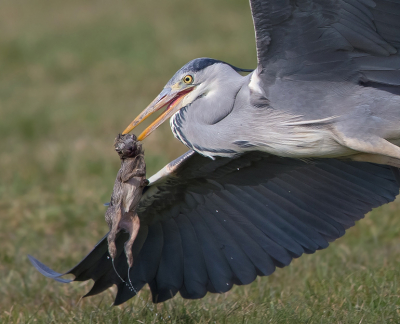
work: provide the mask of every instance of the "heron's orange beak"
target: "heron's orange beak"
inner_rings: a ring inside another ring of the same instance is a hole
[[[139,135],[138,140],[141,141],[149,135],[165,121],[181,108],[179,104],[182,100],[189,92],[193,90],[193,86],[189,88],[186,88],[180,91],[174,91],[169,88],[165,88],[133,121],[123,132],[122,134],[127,134],[148,117],[155,112],[167,106],[166,110],[149,126]]]

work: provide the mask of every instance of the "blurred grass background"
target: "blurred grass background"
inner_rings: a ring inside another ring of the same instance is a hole
[[[0,8],[0,323],[304,323],[400,323],[399,298],[400,234],[399,201],[374,211],[327,250],[295,260],[289,268],[281,269],[268,278],[259,278],[249,286],[235,288],[225,295],[210,295],[199,301],[186,301],[179,297],[160,305],[151,305],[148,289],[144,289],[139,296],[119,307],[111,307],[115,290],[111,289],[101,295],[80,300],[92,283],[61,284],[42,277],[28,262],[26,255],[30,253],[59,272],[68,269],[79,261],[107,231],[103,203],[109,200],[119,161],[112,147],[114,137],[155,97],[175,71],[191,59],[204,56],[217,58],[245,68],[256,67],[252,22],[247,0],[162,1],[150,0],[120,1],[1,0]],[[186,150],[172,135],[167,124],[145,140],[148,176]]]

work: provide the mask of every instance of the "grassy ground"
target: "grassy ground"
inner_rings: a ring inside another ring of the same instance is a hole
[[[113,139],[162,88],[164,84],[180,66],[195,57],[207,56],[221,59],[245,68],[255,67],[255,53],[251,17],[245,0],[207,0],[192,2],[180,0],[137,0],[129,2],[36,0],[32,1],[2,0],[0,4],[0,289],[0,323],[314,323],[399,323],[400,218],[398,202],[375,210],[331,247],[314,255],[306,255],[267,278],[260,278],[249,286],[235,288],[225,295],[210,295],[199,301],[186,301],[179,297],[160,305],[150,305],[148,289],[120,307],[110,307],[115,291],[111,289],[101,295],[80,300],[92,283],[60,284],[42,277],[29,263],[26,254],[32,254],[59,271],[65,270],[77,263],[107,231],[102,203],[108,201],[119,162],[112,148]],[[145,145],[149,175],[186,149],[170,135],[170,131],[167,124],[146,140]]]

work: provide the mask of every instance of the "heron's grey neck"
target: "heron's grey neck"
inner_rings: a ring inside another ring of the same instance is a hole
[[[217,156],[232,156],[241,152],[240,147],[234,143],[240,140],[236,135],[240,128],[240,134],[245,135],[247,126],[241,122],[247,109],[250,105],[249,98],[250,100],[248,84],[250,82],[251,74],[244,77],[238,74],[235,78],[230,80],[224,84],[218,83],[219,88],[211,94],[201,95],[190,104],[184,107],[171,118],[170,124],[175,137],[189,147],[202,154],[210,157]]]

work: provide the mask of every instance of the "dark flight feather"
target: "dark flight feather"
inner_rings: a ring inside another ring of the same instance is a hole
[[[329,242],[341,237],[349,227],[373,208],[394,200],[399,192],[399,170],[393,167],[368,163],[331,159],[318,159],[305,162],[288,158],[283,158],[259,152],[250,152],[234,158],[218,158],[212,160],[195,153],[186,155],[173,173],[160,178],[146,189],[138,208],[143,225],[134,246],[135,261],[130,273],[131,284],[137,292],[147,283],[150,287],[154,302],[162,302],[172,297],[179,291],[184,298],[202,298],[206,292],[227,292],[235,284],[248,284],[258,275],[269,275],[278,267],[287,266],[292,259],[327,247]],[[123,247],[128,235],[122,232],[116,239],[118,255],[115,261],[116,269],[123,282],[114,271],[108,254],[106,237],[76,266],[64,274],[75,274],[75,281],[94,280],[95,284],[88,295],[98,294],[114,284],[119,288],[114,304],[121,304],[136,294],[129,284],[127,273],[128,267]],[[31,262],[43,275],[62,282],[70,282],[35,259],[30,257]]]

